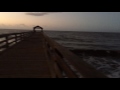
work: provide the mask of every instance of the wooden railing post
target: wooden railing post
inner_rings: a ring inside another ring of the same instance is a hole
[[[15,43],[17,43],[17,34],[15,34]]]
[[[21,33],[20,36],[21,36],[21,40],[23,40],[23,33]]]
[[[23,38],[25,38],[25,33],[23,33]]]
[[[6,38],[6,48],[10,47],[9,46],[8,37],[8,35],[4,38]]]

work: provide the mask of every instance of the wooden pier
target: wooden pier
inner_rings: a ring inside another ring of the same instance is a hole
[[[108,77],[95,69],[91,66],[85,62],[80,58],[68,50],[64,47],[60,45],[56,42],[50,38],[43,32],[24,32],[20,33],[16,33],[0,35],[0,40],[1,38],[0,45],[0,49],[3,51],[0,51],[0,78],[106,78]]]

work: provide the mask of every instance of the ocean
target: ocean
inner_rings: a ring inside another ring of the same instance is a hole
[[[78,50],[115,50],[119,51],[120,49],[120,33],[97,32],[87,32],[71,31],[45,31],[46,34],[57,42],[59,43],[70,50],[75,50],[73,49]],[[90,64],[98,70],[107,75],[108,77],[113,78],[120,78],[120,59],[119,57],[115,58],[117,57],[106,56],[108,57],[102,56],[98,56],[86,55],[82,55],[82,58],[84,61]],[[0,30],[0,34],[11,33],[16,32],[20,32],[27,31],[29,30]],[[81,56],[80,54],[75,54],[78,55],[80,58]]]
[[[55,40],[59,43],[66,47],[70,49],[87,49],[88,51],[88,49],[92,50],[90,49],[95,50],[120,50],[120,33],[107,33],[103,32],[105,33],[101,32],[80,32],[74,31],[76,32],[70,31],[56,31],[58,32],[53,31],[44,32],[46,33],[46,34]]]

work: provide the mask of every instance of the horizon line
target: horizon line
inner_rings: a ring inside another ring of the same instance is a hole
[[[66,31],[70,32],[68,31],[75,32],[73,31],[82,32],[105,32],[110,33],[108,32],[113,33],[120,33],[120,31],[116,32],[118,31],[85,31],[81,30],[83,31],[77,30],[72,31],[74,30],[62,30],[56,29],[58,30],[54,30],[50,29],[52,30],[48,29],[50,30],[45,29],[44,31],[64,31],[68,32]],[[34,30],[32,29],[10,29],[0,28],[1,31],[2,29],[5,30],[24,30],[22,31],[27,30]]]

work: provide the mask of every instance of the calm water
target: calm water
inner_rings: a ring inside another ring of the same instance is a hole
[[[53,38],[55,40],[59,43],[66,47],[70,48],[71,49],[87,49],[102,50],[120,50],[120,33],[104,33],[96,32],[98,33],[94,32],[46,32],[46,34]]]

